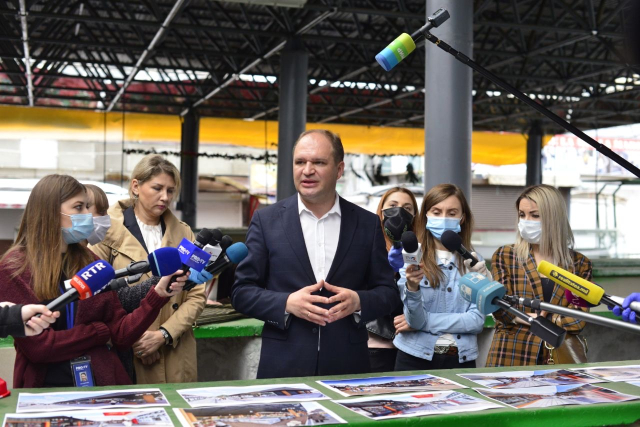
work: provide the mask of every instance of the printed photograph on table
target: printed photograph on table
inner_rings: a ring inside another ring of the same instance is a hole
[[[324,380],[316,381],[320,384],[331,389],[345,397],[374,395],[426,391],[438,391],[468,388],[451,380],[431,375],[425,374],[424,375],[376,377],[347,379],[341,380]]]
[[[581,368],[571,369],[572,371],[586,374],[594,377],[613,382],[640,381],[640,365],[628,365],[626,366],[613,366],[589,368]]]
[[[329,399],[328,397],[319,391],[305,384],[276,384],[272,385],[265,385],[234,387],[212,387],[176,390],[192,408],[200,407],[226,405],[234,405],[254,403],[267,403],[293,401],[293,402]]]
[[[306,426],[340,424],[346,424],[347,422],[317,402],[284,402],[280,403],[270,403],[215,407],[181,409],[173,408],[182,426],[187,427],[218,426],[241,427],[254,425],[259,426],[263,425],[278,426]]]
[[[492,373],[468,374],[457,374],[461,377],[478,384],[484,387],[505,389],[516,388],[524,388],[559,385],[571,385],[588,384],[604,382],[604,380],[592,377],[583,373],[560,369],[551,369],[547,370],[523,371],[512,371]]]
[[[409,394],[361,398],[333,401],[356,413],[374,420],[408,417],[413,417],[443,414],[451,414],[485,410],[489,409],[504,408],[500,405],[456,391],[440,391],[431,393]]]
[[[67,392],[45,393],[19,393],[16,412],[20,413],[27,412],[41,412],[80,409],[102,409],[118,407],[123,408],[141,408],[157,406],[170,406],[169,402],[158,388],[152,389],[143,389],[79,392]]]
[[[514,389],[474,389],[478,392],[486,397],[517,409],[534,408],[539,408],[570,405],[586,405],[600,403],[616,403],[640,399],[640,397],[621,393],[613,390],[589,384],[583,385],[564,385]]]
[[[35,413],[17,414],[6,414],[4,420],[3,427],[50,427],[73,426],[140,426],[148,425],[159,426],[173,426],[173,423],[164,408],[153,408],[149,409],[98,411],[82,411],[74,410],[70,411]]]

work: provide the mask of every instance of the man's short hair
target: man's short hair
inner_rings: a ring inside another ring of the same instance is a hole
[[[295,153],[295,149],[300,140],[307,135],[316,133],[325,136],[330,142],[332,146],[333,155],[336,165],[344,160],[344,149],[339,135],[328,130],[322,129],[313,129],[305,131],[301,134],[295,142],[293,146],[293,150]]]

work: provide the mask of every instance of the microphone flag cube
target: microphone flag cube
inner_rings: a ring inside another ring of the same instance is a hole
[[[416,46],[415,43],[409,34],[403,33],[392,42],[375,57],[376,61],[380,64],[385,71],[389,71],[401,61],[415,50]]]
[[[185,238],[184,237],[178,247],[178,249],[182,263],[187,266],[199,272],[202,271],[207,264],[211,256],[211,255],[201,249]]]

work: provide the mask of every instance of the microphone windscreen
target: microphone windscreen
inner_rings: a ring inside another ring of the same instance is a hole
[[[228,235],[224,235],[220,241],[220,247],[221,247],[223,251],[230,247],[233,243],[233,239],[229,236]]]
[[[375,59],[382,67],[385,71],[389,71],[405,58],[407,56],[414,51],[416,47],[415,43],[409,34],[404,33],[399,36],[384,49],[376,55]]]
[[[399,216],[394,216],[385,219],[383,224],[385,233],[389,238],[393,242],[400,242],[403,232],[408,231],[408,226],[406,222]]]
[[[165,248],[160,248],[149,254],[148,259],[152,274],[159,277],[171,275],[182,267],[182,263],[179,250],[172,247],[163,247]]]
[[[71,280],[70,283],[77,291],[81,300],[88,298],[108,284],[115,276],[115,272],[112,266],[106,261],[102,260],[98,260],[82,268]]]
[[[196,241],[203,247],[208,244],[211,239],[212,235],[212,233],[209,229],[205,228],[202,228],[198,233],[196,237]]]
[[[402,234],[401,239],[403,248],[406,253],[415,253],[419,247],[417,238],[414,232],[410,231],[407,231]]]
[[[245,258],[248,254],[248,249],[245,244],[241,242],[237,242],[227,248],[226,254],[230,261],[237,264]]]
[[[221,231],[218,229],[215,229],[211,230],[212,235],[209,242],[207,243],[213,246],[218,245],[222,239],[223,235]]]
[[[583,299],[587,302],[593,304],[598,305],[604,295],[604,289],[574,274],[552,264],[546,261],[541,261],[536,270],[562,287],[569,290],[575,295]]]
[[[462,240],[461,236],[457,233],[451,230],[447,230],[442,233],[441,242],[449,252],[455,252],[459,251],[462,245]]]
[[[461,277],[459,283],[460,293],[464,300],[476,304],[478,310],[483,314],[490,314],[501,308],[492,302],[496,298],[501,299],[506,293],[506,289],[500,282],[492,281],[479,273],[473,272]]]

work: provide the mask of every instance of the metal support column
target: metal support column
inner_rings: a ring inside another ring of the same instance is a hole
[[[198,168],[199,134],[199,117],[195,112],[191,111],[184,116],[183,115],[181,142],[181,151],[180,170],[182,183],[181,187],[180,200],[178,204],[178,209],[182,211],[182,220],[193,228],[196,228],[196,209],[198,190]]]
[[[470,202],[471,199],[471,146],[472,124],[472,70],[431,43],[426,43],[425,50],[425,191],[440,183],[453,183],[461,188]],[[473,57],[473,0],[426,0],[426,15],[429,16],[439,8],[447,8],[452,18],[437,29],[437,36],[469,57]]]
[[[540,122],[536,120],[537,121],[533,121],[528,135],[527,146],[526,173],[526,186],[536,185],[542,183],[542,146],[543,130]]]
[[[281,69],[278,81],[279,89],[278,153],[277,192],[277,199],[281,200],[296,193],[293,181],[293,145],[301,133],[305,131],[306,125],[308,89],[308,55],[300,39],[292,38],[286,44],[281,54]]]

